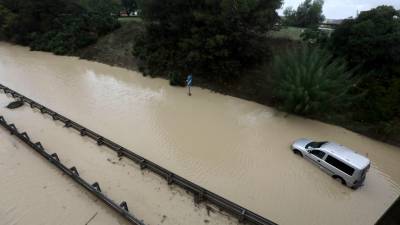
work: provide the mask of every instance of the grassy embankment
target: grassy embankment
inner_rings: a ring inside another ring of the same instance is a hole
[[[137,70],[137,61],[132,53],[135,38],[143,29],[143,25],[140,18],[121,18],[120,21],[122,25],[121,28],[103,37],[95,44],[79,51],[76,54],[82,58],[133,70]],[[195,77],[195,85],[204,88],[217,92],[253,101],[273,107],[277,106],[272,93],[272,85],[270,80],[271,74],[271,61],[259,67],[245,72],[237,80],[229,83],[217,83]],[[311,118],[321,121],[341,126],[359,133],[393,144],[400,146],[400,134],[396,137],[385,137],[375,132],[376,128],[374,124],[367,124],[351,121],[347,118],[340,115],[335,115],[328,118]],[[268,34],[271,48],[273,54],[280,54],[288,49],[297,47],[301,45],[301,40],[300,35],[303,29],[290,27],[284,28],[278,31],[272,31]],[[161,74],[157,77],[168,79],[167,74]]]
[[[133,48],[134,44],[134,40],[137,34],[140,33],[143,28],[141,18],[136,18],[130,17],[128,18],[120,18],[121,27],[113,32],[99,39],[96,44],[90,46],[80,50],[76,52],[76,55],[84,59],[95,61],[107,64],[109,65],[121,67],[133,70],[137,70],[137,62],[132,53]]]
[[[278,31],[272,31],[268,34],[273,38],[278,39],[287,39],[295,41],[301,41],[301,35],[304,30],[304,28],[288,27],[284,27]]]

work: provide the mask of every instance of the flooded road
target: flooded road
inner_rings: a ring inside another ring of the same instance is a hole
[[[297,225],[322,224],[374,224],[400,193],[400,149],[359,135],[342,128],[294,116],[288,116],[273,109],[255,103],[194,88],[192,97],[186,96],[186,89],[169,87],[167,81],[160,79],[150,79],[131,71],[70,57],[62,57],[40,52],[31,52],[26,48],[0,43],[0,83],[5,85],[62,114],[178,174],[279,224]],[[25,107],[12,111],[4,108],[12,99],[0,93],[0,113],[22,130],[27,131],[33,139],[41,141],[50,152],[56,152],[67,166],[76,166],[87,181],[98,181],[107,195],[117,202],[125,200],[133,213],[148,224],[188,225],[195,224],[237,224],[237,220],[216,212],[208,214],[205,205],[195,206],[190,195],[175,187],[168,187],[165,181],[150,173],[141,171],[136,164],[124,159],[120,160],[111,150],[99,147],[38,112]],[[33,152],[0,128],[0,177],[5,178],[0,180],[0,224],[84,224],[97,212],[90,224],[126,224],[121,218],[80,188]],[[336,141],[367,155],[373,161],[364,186],[354,191],[339,184],[310,163],[294,155],[289,148],[292,141],[301,137]]]

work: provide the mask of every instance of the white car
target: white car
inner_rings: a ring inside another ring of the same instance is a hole
[[[357,153],[354,151],[342,145],[332,142],[318,142],[308,139],[303,138],[297,140],[292,144],[291,148],[294,153],[309,160],[327,173],[333,178],[339,181],[346,186],[356,189],[362,185],[365,179],[367,173],[370,167],[370,160],[366,157]]]

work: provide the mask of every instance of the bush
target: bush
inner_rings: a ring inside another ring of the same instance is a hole
[[[367,96],[361,101],[357,108],[360,113],[355,119],[364,122],[376,123],[383,122],[389,122],[394,119],[400,119],[400,78],[394,78],[386,82],[382,82],[381,80],[376,80],[369,78],[370,82],[369,83],[363,82],[361,87],[368,90]]]
[[[16,15],[2,5],[0,5],[0,38],[1,36],[5,36],[4,34],[8,32],[8,30],[13,23],[15,22]]]
[[[39,1],[35,0],[0,0],[0,20],[3,13],[2,7],[8,10],[15,16],[10,25],[6,29],[2,29],[9,40],[21,44],[30,46],[32,50],[36,50],[49,51],[59,55],[69,54],[77,50],[93,43],[100,37],[119,27],[118,20],[108,12],[104,12],[107,5],[102,5],[96,12],[96,8],[88,10],[77,4],[72,1],[52,0],[43,0]],[[101,2],[106,2],[109,0],[104,0]]]
[[[395,137],[395,139],[397,134],[397,138],[399,138],[400,130],[400,119],[398,118],[397,118],[390,121],[386,122],[383,121],[378,123],[375,129],[375,133],[380,136],[384,138],[388,138]]]
[[[169,75],[169,82],[171,86],[181,86],[181,87],[185,86],[185,78],[178,72],[171,72]]]
[[[305,42],[312,45],[319,45],[323,47],[326,46],[329,39],[329,31],[327,31],[321,30],[317,28],[308,28],[304,30],[304,31],[300,36],[304,42]]]
[[[349,71],[344,60],[340,59],[334,59],[332,55],[327,51],[316,48],[304,47],[274,58],[274,77],[273,79],[274,93],[281,105],[283,110],[297,114],[306,115],[323,115],[346,110],[359,97],[351,93],[359,81],[354,78],[352,71]]]

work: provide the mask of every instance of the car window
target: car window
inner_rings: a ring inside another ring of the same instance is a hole
[[[310,147],[315,148],[319,148],[323,145],[327,143],[328,142],[311,142],[304,147],[308,148]]]
[[[325,153],[323,151],[317,150],[312,150],[310,153],[321,159],[325,156]]]
[[[354,172],[354,168],[351,167],[344,163],[329,155],[328,156],[325,161],[331,165],[342,171],[350,176],[352,176]]]

